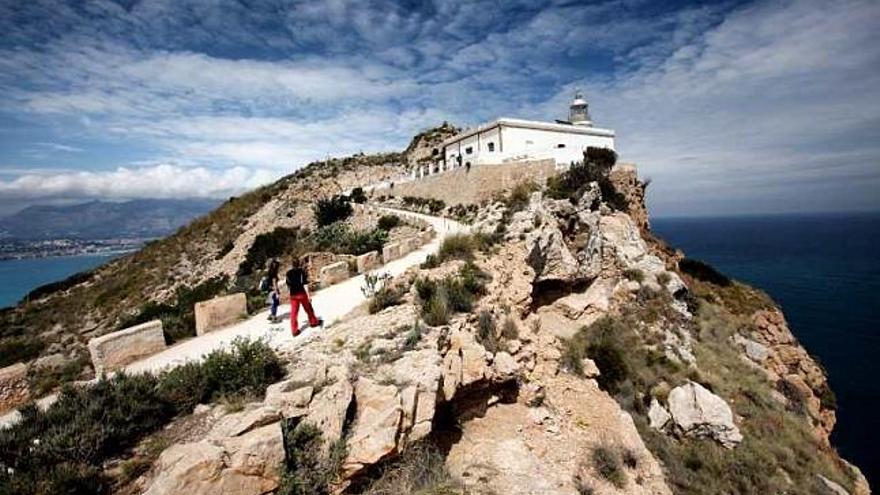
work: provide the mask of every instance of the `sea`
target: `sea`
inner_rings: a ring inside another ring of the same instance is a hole
[[[29,292],[39,286],[64,279],[73,274],[96,267],[114,258],[117,254],[103,254],[99,255],[86,255],[7,260],[0,261],[0,308],[13,306],[18,302]]]
[[[654,232],[690,257],[706,261],[729,276],[763,289],[782,307],[792,331],[809,352],[821,362],[826,369],[838,403],[837,423],[831,440],[842,456],[859,467],[875,489],[880,486],[880,343],[880,213],[859,214],[827,214],[716,218],[657,218],[650,220]]]
[[[859,466],[874,487],[880,487],[880,457],[877,453],[880,442],[880,256],[880,213],[867,214],[835,214],[708,218],[651,218],[652,228],[659,236],[691,257],[706,261],[728,275],[763,289],[783,308],[792,330],[800,341],[827,369],[832,387],[838,397],[838,421],[831,441],[844,457]],[[110,256],[75,256],[69,257],[0,261],[0,307],[13,305],[35,287],[99,265],[109,260]]]

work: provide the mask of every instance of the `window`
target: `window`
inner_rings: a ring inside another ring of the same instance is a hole
[[[567,146],[563,143],[560,143],[555,147],[560,148],[564,148]]]
[[[473,150],[473,148],[472,147],[468,147],[465,149],[465,153],[469,155],[472,154]]]
[[[494,143],[491,142],[487,144],[488,151],[490,152],[494,152]]]

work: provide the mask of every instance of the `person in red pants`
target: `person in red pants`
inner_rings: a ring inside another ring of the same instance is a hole
[[[299,333],[298,317],[300,304],[305,309],[310,327],[314,327],[322,325],[323,321],[315,315],[307,289],[308,283],[307,273],[299,257],[293,257],[292,267],[286,274],[286,283],[290,292],[291,312],[291,328],[292,334],[295,338]]]

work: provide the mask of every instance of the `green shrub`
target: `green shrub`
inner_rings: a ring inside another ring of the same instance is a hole
[[[403,453],[394,460],[382,467],[381,474],[377,479],[370,480],[367,486],[358,491],[365,495],[454,495],[466,493],[463,488],[451,475],[446,468],[444,455],[436,447],[425,444],[417,444],[408,447]]]
[[[710,265],[702,261],[689,258],[683,258],[678,264],[681,271],[699,280],[723,287],[731,286],[732,280]]]
[[[89,281],[93,279],[96,272],[91,270],[74,274],[60,281],[52,282],[38,287],[30,291],[20,302],[36,300],[55,293],[70,289],[75,286]]]
[[[628,212],[628,201],[616,189],[609,177],[610,172],[617,159],[615,151],[603,148],[588,147],[584,154],[584,161],[574,164],[566,171],[547,180],[547,195],[555,199],[568,199],[575,202],[581,197],[591,182],[598,182],[603,201],[616,210]]]
[[[424,198],[409,196],[404,196],[402,199],[405,206],[411,209],[420,209],[418,210],[426,209],[431,213],[436,214],[442,211],[446,206],[444,201],[431,198]]]
[[[504,202],[508,208],[514,212],[520,211],[527,207],[531,198],[531,194],[539,189],[539,185],[530,179],[519,183],[514,186],[504,200]]]
[[[491,312],[487,310],[481,310],[478,316],[477,340],[485,349],[493,354],[501,350],[500,345],[496,336],[496,322]]]
[[[438,257],[441,262],[453,259],[465,260],[466,261],[472,260],[474,256],[475,245],[473,237],[467,234],[453,234],[444,238],[438,251]]]
[[[616,450],[607,446],[600,445],[593,448],[592,455],[592,464],[597,473],[603,478],[618,488],[623,488],[626,484],[626,475]]]
[[[358,204],[362,204],[366,202],[367,198],[362,187],[355,187],[352,191],[349,197],[351,201]]]
[[[319,227],[329,225],[335,222],[341,221],[346,219],[352,215],[353,209],[347,198],[341,195],[336,195],[329,198],[321,199],[317,201],[313,209],[316,222]]]
[[[644,272],[639,269],[630,268],[623,271],[623,276],[629,280],[638,282],[640,283],[644,281],[645,277]]]
[[[375,292],[375,295],[371,298],[368,309],[370,314],[374,314],[388,307],[395,306],[401,304],[405,293],[404,288],[386,284]]]
[[[21,408],[21,421],[7,428],[0,429],[0,493],[109,493],[109,482],[101,473],[101,468],[107,460],[122,454],[147,435],[160,429],[176,415],[191,412],[197,398],[214,398],[224,395],[263,393],[267,385],[281,377],[281,368],[273,351],[263,342],[237,341],[231,351],[215,351],[202,364],[192,364],[156,376],[119,373],[110,378],[102,378],[93,384],[81,387],[66,386],[61,391],[56,402],[43,411],[32,404]]]
[[[380,217],[377,223],[377,227],[382,230],[389,231],[401,225],[402,222],[399,216],[392,214],[388,215],[384,215]]]
[[[354,230],[346,223],[339,222],[323,227],[316,230],[312,237],[315,246],[320,250],[333,252],[339,254],[361,255],[373,251],[380,251],[388,238],[388,231],[377,228],[370,230]]]
[[[440,261],[438,257],[434,254],[429,254],[424,262],[420,266],[420,268],[425,269],[431,269],[436,268],[440,265]]]
[[[28,361],[38,357],[45,347],[43,340],[36,336],[30,335],[24,335],[20,336],[14,336],[0,339],[0,368],[5,367],[20,362]]]
[[[415,283],[416,290],[422,309],[422,317],[427,324],[433,326],[446,324],[453,313],[458,312],[469,312],[473,307],[475,299],[485,293],[485,285],[488,276],[471,263],[464,264],[458,274],[449,276],[441,280],[417,279]]]
[[[282,432],[285,455],[280,486],[277,495],[327,495],[332,493],[331,486],[338,478],[338,474],[346,455],[345,440],[338,441],[325,449],[321,431],[312,424],[299,422],[300,418],[282,420]]]
[[[413,350],[421,339],[423,333],[423,329],[421,324],[417,319],[407,333],[404,340],[403,349],[405,351]]]
[[[299,228],[278,227],[272,231],[257,235],[238,269],[238,276],[250,274],[264,269],[270,259],[286,255],[296,250],[301,240],[302,234]]]
[[[70,382],[79,378],[83,371],[90,362],[89,356],[83,351],[77,354],[73,359],[68,359],[59,368],[51,367],[47,367],[31,369],[28,375],[28,387],[32,396],[38,397],[51,392],[61,385]]]

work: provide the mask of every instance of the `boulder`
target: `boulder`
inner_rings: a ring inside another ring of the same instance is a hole
[[[514,378],[517,376],[519,369],[515,359],[507,352],[502,351],[495,354],[493,361],[493,373],[496,380],[505,380]]]
[[[275,491],[279,485],[278,469],[284,458],[283,444],[279,424],[272,424],[250,432],[245,435],[214,443],[207,441],[174,445],[164,451],[156,463],[157,474],[144,495],[161,495],[173,493],[184,493],[188,495],[213,495],[221,493],[248,494],[262,495]]]
[[[671,416],[667,410],[659,403],[656,398],[652,398],[648,412],[649,426],[658,430],[663,430],[669,422],[671,418]]]
[[[344,475],[347,479],[365,467],[374,464],[393,452],[397,447],[398,432],[403,415],[403,409],[400,395],[394,385],[380,385],[362,376],[357,382],[354,389],[355,401],[357,410],[348,441],[348,454],[343,466]]]
[[[742,435],[733,421],[733,414],[728,404],[722,399],[699,384],[693,382],[689,382],[670,391],[668,398],[669,411],[676,426],[685,436],[712,438],[726,448],[732,448],[742,441]]]
[[[288,418],[302,416],[308,412],[308,406],[313,394],[314,390],[313,386],[300,386],[296,383],[291,381],[285,381],[268,387],[266,393],[264,403],[278,409],[282,417]]]
[[[558,227],[555,219],[545,212],[539,211],[535,216],[535,221],[538,225],[535,230],[529,233],[526,240],[529,251],[527,255],[527,263],[536,271],[536,282],[552,280],[571,282],[577,277],[580,269],[578,261],[570,251],[565,242],[563,234]]]
[[[353,397],[353,388],[347,380],[339,380],[334,383],[325,387],[316,394],[309,405],[309,409],[304,422],[311,423],[323,432],[326,445],[332,444],[342,436],[343,427],[348,409]]]
[[[243,411],[227,415],[223,417],[214,425],[209,433],[209,438],[217,438],[236,437],[262,426],[276,422],[282,417],[278,408],[270,405],[254,404],[248,404]]]
[[[820,474],[816,474],[816,478],[817,478],[819,482],[820,494],[825,495],[850,495],[848,491],[839,484]]]
[[[17,363],[0,369],[0,411],[10,409],[23,403],[29,398],[29,391],[27,379],[27,373],[28,367],[23,363]]]

